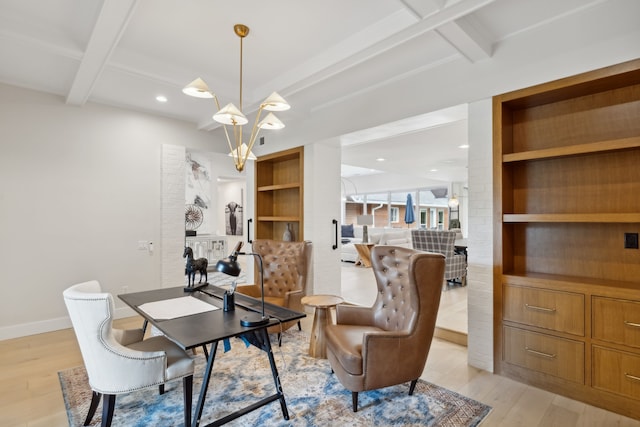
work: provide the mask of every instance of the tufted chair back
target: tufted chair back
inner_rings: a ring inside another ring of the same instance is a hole
[[[426,253],[407,248],[380,245],[372,248],[371,261],[378,291],[377,297],[372,307],[338,305],[336,312],[336,324],[327,326],[325,337],[327,345],[327,357],[333,370],[342,384],[352,392],[353,408],[357,412],[357,396],[359,391],[371,390],[411,381],[410,395],[425,366],[434,332],[446,260],[442,254]]]
[[[372,308],[374,315],[374,325],[385,331],[409,331],[414,328],[418,315],[419,305],[415,288],[410,285],[410,262],[413,251],[406,251],[398,249],[393,249],[389,246],[375,246],[371,256],[372,269],[376,280],[378,292],[376,300]]]
[[[252,248],[254,252],[262,256],[264,271],[264,296],[266,302],[289,308],[296,311],[304,312],[304,307],[300,300],[306,295],[307,281],[311,264],[312,246],[311,241],[295,242],[290,242],[265,239],[254,239]],[[256,259],[255,278],[254,285],[238,287],[238,292],[257,298],[261,298],[260,281],[260,271]],[[277,325],[267,328],[269,333],[280,333],[297,323],[300,329],[300,323],[294,321]]]
[[[264,269],[264,288],[265,298],[270,298],[275,302],[284,302],[290,292],[299,291],[306,294],[306,286],[311,254],[311,242],[307,241],[299,242],[292,242],[263,239],[255,239],[253,243],[253,251],[262,256]],[[259,268],[256,268],[256,283],[259,283]]]

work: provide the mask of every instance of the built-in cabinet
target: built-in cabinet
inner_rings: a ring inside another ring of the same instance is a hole
[[[496,273],[494,277],[495,369],[497,373],[585,402],[640,419],[640,249],[625,247],[640,231],[640,59],[630,62],[494,97],[494,191],[496,219],[494,238]]]
[[[295,241],[303,241],[303,229],[304,147],[298,147],[292,149],[264,156],[257,159],[255,172],[256,188],[255,202],[256,206],[256,238],[266,239],[283,240],[284,233],[288,228]]]

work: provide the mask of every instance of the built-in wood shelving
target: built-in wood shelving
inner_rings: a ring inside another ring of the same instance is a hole
[[[285,230],[289,227],[295,241],[303,241],[303,222],[304,172],[303,168],[304,162],[304,146],[260,157],[256,162],[256,238],[265,239],[282,240]]]
[[[494,97],[494,206],[497,213],[494,231],[494,257],[496,268],[494,278],[494,338],[495,372],[585,402],[640,419],[640,381],[630,381],[629,375],[640,378],[640,328],[629,328],[627,323],[640,324],[640,249],[624,248],[627,235],[640,234],[640,137],[640,59]],[[616,341],[609,338],[611,330],[624,331]]]

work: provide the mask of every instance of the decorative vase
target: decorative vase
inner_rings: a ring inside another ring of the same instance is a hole
[[[282,240],[285,241],[290,242],[288,241],[293,241],[293,233],[291,229],[291,224],[289,223],[287,223],[287,227],[283,234],[283,236]]]

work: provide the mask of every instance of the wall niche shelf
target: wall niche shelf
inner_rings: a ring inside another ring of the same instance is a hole
[[[494,277],[494,372],[640,420],[640,250],[623,248],[625,233],[640,233],[640,169],[640,59],[628,62],[497,96],[493,100],[494,150],[494,258],[496,266]]]
[[[298,147],[292,149],[260,157],[256,162],[256,238],[265,239],[282,240],[284,232],[289,225],[295,241],[303,241],[303,213],[304,147]]]
[[[614,140],[605,141],[561,147],[545,149],[528,151],[516,153],[504,154],[502,161],[505,163],[530,160],[553,158],[576,155],[620,150],[631,149],[640,147],[640,137],[633,137]]]

